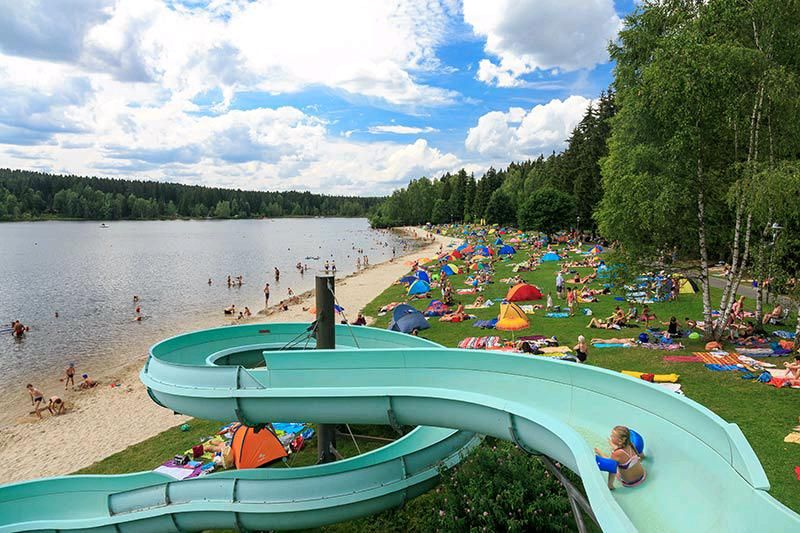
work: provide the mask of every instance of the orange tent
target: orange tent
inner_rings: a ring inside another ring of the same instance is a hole
[[[232,438],[231,449],[236,469],[258,468],[288,455],[286,451],[275,434],[270,429],[264,428],[257,432],[254,428],[242,425],[237,428]]]
[[[542,299],[542,294],[538,287],[524,283],[520,283],[509,289],[505,299],[510,302],[521,301],[529,301]]]
[[[527,317],[520,307],[513,303],[508,303],[506,304],[501,304],[496,329],[503,331],[516,331],[527,328],[529,325],[529,321]]]

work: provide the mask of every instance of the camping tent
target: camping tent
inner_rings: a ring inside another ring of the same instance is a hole
[[[408,295],[415,295],[426,294],[430,291],[430,287],[429,283],[418,279],[410,285],[408,291]]]
[[[392,318],[389,323],[387,329],[406,333],[410,333],[414,330],[428,329],[430,326],[421,312],[407,304],[401,304],[394,308],[392,314]]]
[[[451,264],[447,264],[442,267],[441,272],[443,274],[449,276],[454,275],[459,273],[459,269],[458,266]]]
[[[604,251],[603,247],[599,245],[596,245],[590,249],[588,253],[595,255],[602,253]]]
[[[476,255],[481,255],[488,256],[493,255],[494,252],[491,249],[484,245],[482,245],[475,247],[475,251],[474,249]]]
[[[681,277],[676,279],[676,281],[679,287],[679,294],[694,294],[697,292],[698,288],[694,281],[686,278]]]
[[[553,261],[559,261],[560,257],[556,253],[551,251],[552,252],[548,252],[542,256],[541,260],[542,262]]]
[[[287,453],[277,437],[271,430],[264,428],[257,432],[254,428],[242,425],[235,430],[232,438],[231,447],[234,463],[237,469],[259,468],[281,458],[286,457]]]
[[[430,283],[430,279],[428,273],[424,270],[418,270],[414,273],[416,278],[425,282]]]
[[[513,303],[505,303],[500,305],[500,312],[498,317],[498,321],[495,327],[499,330],[506,331],[516,331],[527,328],[529,324],[528,318],[519,306]]]
[[[542,294],[539,288],[533,285],[521,283],[510,288],[505,299],[510,302],[521,301],[529,301],[542,299]]]
[[[494,242],[495,245],[502,245],[503,243],[502,239],[498,237]]]
[[[504,245],[499,249],[498,253],[501,255],[512,255],[516,253],[516,251],[512,246],[508,245]]]
[[[400,278],[399,282],[402,284],[409,285],[415,282],[418,278],[415,276],[408,275],[401,278]]]

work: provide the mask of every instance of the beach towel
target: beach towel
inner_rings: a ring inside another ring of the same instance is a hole
[[[784,438],[784,442],[791,443],[795,443],[800,444],[800,433],[796,432],[793,432],[789,434]]]
[[[473,324],[474,327],[478,327],[484,329],[494,329],[498,321],[497,317],[492,319],[484,320],[476,320]]]
[[[301,423],[281,423],[277,422],[272,424],[273,428],[277,434],[296,434],[302,432],[306,427],[306,425]]]
[[[569,313],[567,312],[549,312],[551,313],[546,313],[545,317],[554,318],[569,318]]]
[[[740,348],[736,351],[743,355],[747,355],[753,357],[776,357],[780,356],[785,355],[791,352],[790,350],[786,350],[780,349],[776,350],[772,348]]]
[[[683,395],[684,394],[682,390],[682,385],[677,383],[665,383],[661,382],[663,383],[658,383],[656,384],[671,391],[675,393]]]
[[[793,332],[782,330],[778,330],[773,332],[773,335],[777,336],[780,338],[788,340],[792,340],[795,338],[796,334]]]
[[[596,348],[604,349],[605,348],[630,348],[632,344],[626,343],[595,343],[592,345]]]
[[[714,371],[730,371],[739,370],[739,367],[735,365],[708,364],[707,364],[703,365],[708,369]]]
[[[699,357],[705,364],[728,365],[736,365],[739,363],[738,359],[730,355],[726,352],[694,352],[693,355]]]
[[[539,351],[543,354],[564,354],[572,352],[570,348],[566,346],[546,346],[542,347],[538,347]]]
[[[689,356],[664,356],[661,361],[674,363],[685,362],[701,362],[702,360],[700,357],[693,355]]]
[[[530,304],[524,304],[526,305],[521,305],[520,308],[527,314],[534,314],[535,312],[534,306]]]
[[[775,368],[776,366],[774,364],[756,360],[750,357],[743,355],[738,356],[739,361],[740,361],[746,365],[756,366],[760,367],[769,368]]]

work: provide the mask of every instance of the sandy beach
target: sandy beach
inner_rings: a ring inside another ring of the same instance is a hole
[[[63,389],[51,391],[66,399],[68,410],[63,416],[52,416],[45,410],[41,421],[32,414],[21,418],[0,433],[0,453],[12,467],[7,469],[4,483],[34,478],[68,474],[186,421],[188,417],[177,415],[155,404],[137,377],[146,357],[140,356],[132,362],[98,375],[99,386],[88,391],[63,393]],[[354,320],[358,312],[409,269],[406,261],[436,254],[441,244],[445,246],[456,240],[436,235],[434,241],[425,241],[424,245],[403,256],[369,267],[336,282],[336,299],[345,308],[348,319]],[[314,305],[314,293],[301,294],[286,312],[272,308],[253,317],[252,322],[307,322],[313,318],[307,309]],[[424,232],[410,228],[402,228],[408,237]]]

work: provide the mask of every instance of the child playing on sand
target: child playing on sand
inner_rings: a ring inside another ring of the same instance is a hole
[[[36,388],[31,384],[27,384],[26,387],[29,393],[31,400],[32,405],[38,418],[42,418],[40,411],[41,406],[43,399],[43,394],[40,390]]]
[[[94,387],[98,384],[95,380],[88,378],[88,374],[83,373],[82,376],[83,381],[77,386],[82,390],[86,390]]]
[[[616,476],[620,481],[624,487],[633,487],[642,483],[646,477],[646,473],[640,461],[641,458],[632,444],[630,440],[630,429],[624,426],[615,426],[612,431],[608,441],[613,451],[611,453],[609,457],[617,462],[617,471]],[[614,474],[609,473],[608,478],[608,488],[614,490]],[[599,449],[595,448],[595,453],[602,457],[606,457]]]
[[[65,403],[59,396],[54,396],[49,399],[47,407],[48,411],[53,415],[62,415],[65,411]]]

